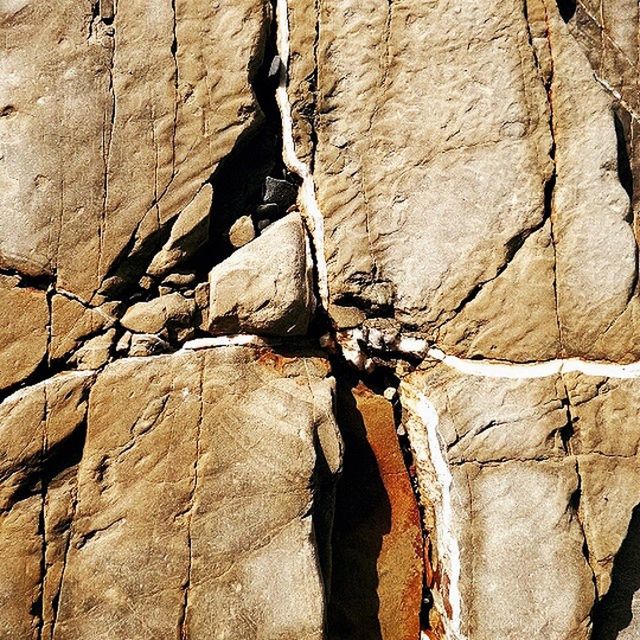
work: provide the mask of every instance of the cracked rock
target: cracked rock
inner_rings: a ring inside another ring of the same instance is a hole
[[[209,215],[213,195],[211,184],[205,184],[195,197],[178,216],[172,227],[170,236],[160,252],[155,255],[147,270],[148,274],[157,277],[162,277],[181,263],[190,257],[208,241],[209,233]]]
[[[272,225],[256,239],[239,249],[212,270],[209,276],[210,298],[208,330],[214,334],[243,333],[263,335],[287,336],[304,335],[307,330],[314,304],[314,297],[312,289],[312,267],[309,256],[308,242],[302,220],[298,213],[292,213]]]
[[[341,445],[332,414],[332,381],[328,376],[328,365],[322,357],[296,357],[232,347],[116,362],[103,371],[91,391],[86,442],[78,470],[77,504],[61,588],[55,638],[140,638],[182,628],[187,637],[207,637],[212,627],[225,637],[292,637],[323,638],[324,591],[313,533],[313,505],[321,498],[313,489],[319,459],[330,475],[338,472],[341,462]]]
[[[545,638],[591,638],[591,612],[598,599],[604,599],[615,577],[611,571],[640,496],[638,489],[638,437],[635,425],[639,404],[640,380],[595,377],[581,372],[530,377],[499,377],[465,374],[440,364],[411,375],[400,386],[407,415],[404,423],[415,454],[427,528],[434,543],[434,558],[440,578],[434,583],[437,616],[446,619],[448,628],[473,639],[539,637],[543,628]]]

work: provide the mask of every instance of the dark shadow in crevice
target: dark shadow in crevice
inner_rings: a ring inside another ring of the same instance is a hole
[[[611,586],[606,596],[594,607],[593,616],[593,631],[592,640],[616,640],[619,636],[620,632],[628,628],[634,618],[634,613],[632,608],[634,597],[640,590],[640,504],[633,511],[627,534],[615,559],[613,566]],[[640,626],[640,616],[635,622]]]
[[[267,176],[296,182],[296,178],[287,171],[282,158],[282,123],[275,95],[279,77],[279,61],[276,43],[276,21],[272,19],[264,36],[263,49],[252,73],[251,84],[259,110],[256,124],[253,129],[240,138],[233,150],[221,163],[209,181],[214,189],[210,217],[210,230],[209,243],[195,258],[196,271],[205,272],[229,256],[235,249],[229,241],[229,231],[234,222],[243,216],[255,217],[256,209],[261,203]]]
[[[367,438],[364,422],[351,391],[358,379],[345,368],[344,375],[338,376],[337,401],[337,416],[344,442],[344,456],[343,473],[337,488],[332,544],[332,564],[331,597],[328,609],[328,637],[332,640],[382,640],[379,618],[378,574],[377,563],[382,547],[383,538],[391,530],[391,504],[380,474],[376,459]]]
[[[574,16],[576,12],[577,8],[577,0],[557,0],[557,5],[561,16],[565,23],[569,22]]]
[[[617,143],[617,159],[618,177],[632,204],[633,203],[634,181],[632,168],[630,158],[630,149],[627,140],[627,134],[623,120],[625,113],[621,113],[619,109],[614,109],[614,120]],[[630,206],[628,222],[633,224],[633,217],[632,208]]]

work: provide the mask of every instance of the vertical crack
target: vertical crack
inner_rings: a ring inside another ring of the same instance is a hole
[[[200,402],[199,413],[196,425],[195,438],[195,458],[193,466],[193,479],[192,483],[186,511],[187,515],[187,529],[188,563],[185,582],[183,584],[183,597],[182,608],[179,625],[180,640],[188,640],[189,636],[188,631],[189,597],[192,584],[193,554],[193,540],[192,536],[193,514],[195,503],[195,498],[199,481],[199,469],[201,446],[201,428],[204,411],[204,399],[203,395],[204,387],[204,375],[205,361],[202,357],[199,374],[199,398]]]
[[[299,200],[303,214],[307,217],[311,231],[312,247],[313,254],[321,305],[326,310],[328,306],[328,276],[324,250],[324,220],[316,196],[314,180],[309,166],[300,160],[296,153],[293,132],[293,123],[289,98],[287,89],[289,76],[288,71],[290,52],[290,40],[288,16],[288,0],[276,0],[276,8],[275,15],[277,32],[276,37],[277,50],[281,60],[280,79],[276,92],[276,98],[282,121],[282,135],[283,159],[288,169],[300,178]]]
[[[555,190],[557,179],[556,139],[556,124],[554,112],[553,86],[554,80],[554,61],[553,46],[551,41],[549,17],[546,4],[542,3],[542,10],[544,14],[544,32],[543,37],[548,48],[549,68],[545,70],[535,46],[529,15],[527,1],[524,5],[524,15],[529,37],[529,43],[532,49],[534,60],[539,72],[546,93],[549,112],[549,131],[551,138],[551,145],[549,149],[549,156],[552,166],[551,174],[544,182],[544,200],[543,221],[549,220],[550,226],[550,239],[554,254],[553,265],[553,284],[555,313],[561,354],[564,354],[564,345],[562,325],[560,310],[557,272],[558,254],[557,250],[558,242],[554,227],[555,211]]]
[[[98,273],[102,274],[102,267],[106,229],[106,224],[109,196],[108,188],[111,151],[116,118],[116,94],[114,84],[114,62],[116,51],[116,43],[115,30],[112,24],[115,20],[117,9],[117,0],[113,0],[113,4],[103,19],[105,26],[101,32],[107,37],[101,44],[108,46],[108,64],[107,68],[108,78],[108,84],[109,104],[104,116],[102,131],[102,147],[103,165],[102,198],[101,214],[98,229],[99,252],[98,257]]]

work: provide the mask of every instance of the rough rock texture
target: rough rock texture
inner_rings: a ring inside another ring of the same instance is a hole
[[[89,302],[123,257],[142,249],[185,208],[243,134],[256,124],[258,109],[249,82],[261,55],[267,26],[268,3],[262,0],[242,0],[220,7],[204,1],[188,2],[161,0],[150,12],[144,2],[116,3],[60,0],[51,8],[24,0],[3,3],[0,15],[4,46],[0,130],[3,145],[0,220],[0,260],[2,266],[34,275],[55,275],[56,284]]]
[[[640,503],[637,419],[640,399],[640,379],[602,378],[575,372],[529,378],[525,371],[512,378],[464,374],[441,364],[413,374],[403,383],[407,410],[407,427],[417,457],[421,494],[433,508],[432,528],[442,573],[440,614],[447,616],[446,608],[458,612],[459,633],[468,638],[591,638],[591,612],[597,599],[603,599],[612,587],[614,560],[624,542],[635,506]]]
[[[395,434],[394,412],[391,402],[359,383],[353,390],[338,389],[338,417],[345,441],[345,458],[343,475],[337,491],[333,543],[333,583],[329,613],[329,635],[336,640],[380,638],[386,640],[415,640],[419,634],[423,582],[422,559],[422,536],[418,507]]]
[[[137,638],[284,640],[637,640],[640,636],[640,320],[638,266],[640,155],[640,12],[636,0],[368,0],[156,0],[0,1],[0,639],[65,640]]]
[[[209,321],[209,331],[214,334],[245,333],[263,335],[304,335],[307,331],[314,303],[312,270],[305,230],[299,213],[293,213],[272,225],[255,240],[237,250],[231,257],[214,267],[209,276],[210,296]]]
[[[324,588],[318,566],[318,547],[327,541],[314,538],[313,518],[323,516],[316,503],[329,506],[333,479],[341,465],[341,442],[332,412],[333,383],[326,360],[316,356],[298,357],[231,347],[145,359],[129,359],[114,363],[97,376],[86,402],[93,373],[68,374],[17,393],[0,405],[4,460],[0,544],[11,559],[0,581],[3,606],[2,637],[30,637],[38,625],[50,625],[54,638],[146,638],[173,633],[206,638],[212,625],[222,637],[322,637]],[[81,429],[87,433],[80,460],[67,459],[61,450]],[[78,466],[65,484],[72,462]]]
[[[0,389],[6,389],[24,380],[34,372],[47,355],[49,311],[44,290],[23,286],[18,278],[0,277]]]
[[[310,154],[305,111],[315,110],[312,121],[317,139],[311,159],[323,219],[330,298],[335,304],[360,306],[374,316],[391,314],[407,329],[415,329],[450,353],[468,356],[490,356],[522,361],[572,355],[617,360],[636,360],[637,248],[629,218],[629,198],[618,178],[616,134],[610,96],[594,77],[591,67],[551,0],[480,2],[464,10],[454,2],[361,4],[350,0],[319,6],[317,46],[305,49],[310,20],[306,0],[291,0],[292,39],[297,53],[317,56],[317,90],[309,92],[307,62],[292,61],[290,92],[301,157]],[[608,257],[618,255],[614,268]]]

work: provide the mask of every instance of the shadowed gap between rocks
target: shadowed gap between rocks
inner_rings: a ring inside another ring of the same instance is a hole
[[[634,617],[640,615],[640,504],[634,509],[626,536],[614,561],[612,575],[612,582],[609,591],[602,601],[595,606],[593,616],[593,631],[592,640],[616,640],[621,637],[621,633],[630,625]]]
[[[624,121],[624,110],[615,107],[613,113],[617,143],[618,171],[618,177],[621,184],[625,190],[632,204],[634,200],[634,185],[633,172],[630,157],[630,150],[627,138],[627,133]],[[630,206],[628,222],[633,225],[633,206]]]
[[[178,273],[194,273],[198,282],[206,281],[210,269],[231,255],[236,248],[229,242],[229,229],[241,216],[251,216],[257,228],[256,210],[262,201],[266,176],[294,182],[294,177],[289,175],[282,160],[281,122],[275,98],[277,75],[273,67],[276,56],[276,24],[273,18],[265,31],[263,42],[250,70],[250,81],[259,109],[254,126],[238,138],[229,154],[221,160],[214,172],[203,184],[210,183],[213,189],[213,197],[209,215],[209,230],[208,241],[174,271]],[[122,252],[109,278],[110,282],[104,291],[110,298],[148,299],[157,295],[157,281],[146,290],[138,286],[151,261],[169,237],[173,223],[169,223],[143,240],[133,254],[135,236]],[[286,213],[281,210],[270,222]]]
[[[337,487],[332,548],[333,572],[331,584],[331,596],[328,609],[328,637],[332,640],[383,640],[378,613],[379,609],[377,561],[382,547],[382,538],[391,530],[391,505],[379,471],[375,456],[367,440],[365,424],[351,391],[356,381],[341,374],[338,378],[337,395],[337,416],[345,447],[344,454],[343,473]]]
[[[230,228],[240,217],[247,216],[252,219],[256,235],[260,232],[259,223],[272,221],[285,215],[286,211],[278,211],[267,221],[268,214],[260,215],[259,210],[263,200],[265,182],[268,177],[285,180],[298,187],[296,177],[290,174],[286,168],[282,156],[282,123],[275,95],[279,77],[280,63],[277,55],[276,34],[277,23],[273,17],[265,39],[263,57],[252,81],[252,87],[261,112],[261,119],[256,129],[238,143],[231,154],[224,159],[210,180],[213,190],[209,246],[195,259],[200,265],[204,256],[207,269],[228,257],[235,249],[229,239]],[[275,5],[272,11],[275,16]]]
[[[577,0],[557,0],[557,4],[560,14],[562,18],[565,22],[569,22],[574,16],[576,12],[577,8]]]

